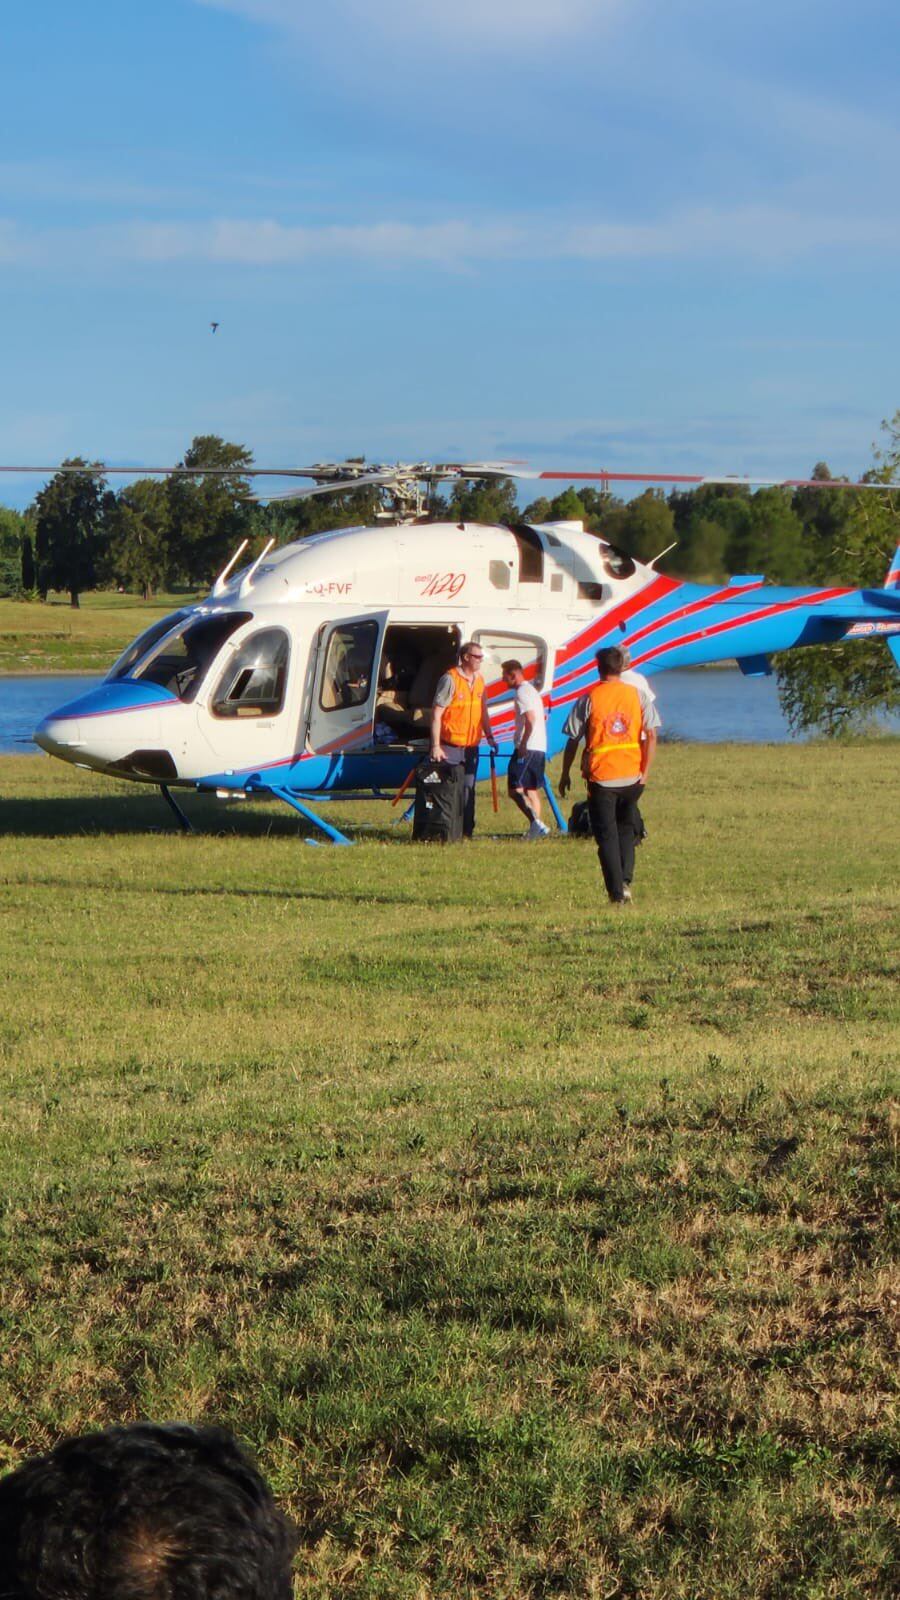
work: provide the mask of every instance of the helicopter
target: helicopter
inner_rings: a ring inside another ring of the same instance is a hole
[[[900,667],[900,546],[881,589],[768,587],[760,574],[734,576],[716,586],[675,579],[647,565],[571,520],[491,526],[429,517],[429,501],[438,485],[505,477],[545,481],[637,484],[822,487],[818,480],[533,470],[515,461],[373,464],[356,458],[301,467],[242,469],[241,476],[313,480],[254,498],[284,501],[372,486],[381,508],[374,524],[322,533],[276,548],[274,539],[243,567],[244,541],[203,598],[155,622],[128,646],[98,686],[47,715],[34,733],[35,742],[51,755],[92,771],[157,786],[183,829],[191,826],[172,789],[191,789],[231,800],[267,796],[282,800],[336,845],[353,841],[313,806],[343,797],[399,798],[428,749],[431,706],[437,681],[467,639],[479,642],[501,773],[513,750],[514,710],[500,663],[514,657],[544,699],[550,757],[564,748],[563,724],[573,703],[594,683],[596,649],[614,643],[628,648],[632,666],[646,675],[734,658],[746,676],[770,674],[773,651],[880,635]],[[212,475],[216,468],[95,468],[118,473]],[[559,830],[567,829],[548,778],[544,788]],[[479,756],[478,779],[489,776],[487,756]],[[842,486],[868,489],[898,486],[868,483]],[[38,473],[60,468],[1,469]]]

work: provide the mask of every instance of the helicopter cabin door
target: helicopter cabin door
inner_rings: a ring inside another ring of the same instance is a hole
[[[377,672],[383,635],[388,614],[386,610],[325,623],[319,633],[306,741],[313,751],[324,754],[344,750],[370,748],[373,742]]]

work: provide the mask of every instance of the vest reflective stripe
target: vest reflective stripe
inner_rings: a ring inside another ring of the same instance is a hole
[[[454,698],[443,712],[441,726],[441,741],[452,745],[469,747],[479,744],[482,731],[482,706],[485,689],[484,679],[479,674],[471,684],[457,668],[451,668],[448,674],[454,686]]]
[[[641,769],[641,736],[643,721],[639,695],[635,688],[615,678],[599,682],[589,693],[586,746],[582,770],[588,782],[637,779]]]

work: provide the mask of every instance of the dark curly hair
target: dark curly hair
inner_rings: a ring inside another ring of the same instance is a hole
[[[290,1568],[297,1537],[250,1458],[227,1431],[216,1427],[142,1423],[64,1440],[47,1455],[30,1460],[0,1481],[0,1600],[291,1600]]]

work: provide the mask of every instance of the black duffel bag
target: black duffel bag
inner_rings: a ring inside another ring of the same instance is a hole
[[[569,834],[578,837],[591,837],[592,833],[589,810],[589,803],[586,799],[575,803],[571,810],[568,827]],[[635,844],[639,845],[648,836],[639,807],[635,803],[634,812],[636,825]]]
[[[462,763],[435,762],[429,759],[420,763],[416,773],[413,824],[413,839],[422,842],[459,842],[463,833],[464,791],[465,773]]]

